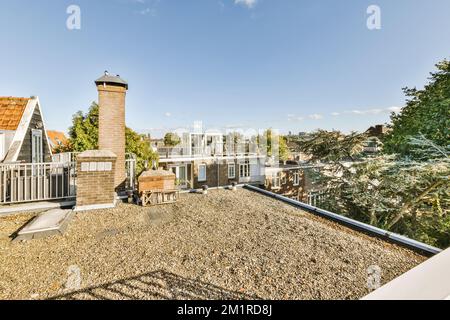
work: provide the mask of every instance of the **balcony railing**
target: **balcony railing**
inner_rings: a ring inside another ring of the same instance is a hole
[[[59,163],[49,162],[51,163],[4,164],[0,164],[0,204],[7,204],[68,198],[73,198],[76,194],[76,172],[74,162]]]
[[[201,147],[164,147],[158,148],[158,152],[160,159],[188,158],[216,157],[242,156],[249,155],[257,155],[261,154],[257,148],[246,145],[237,145],[233,147],[229,147],[221,145],[211,145],[213,146]]]

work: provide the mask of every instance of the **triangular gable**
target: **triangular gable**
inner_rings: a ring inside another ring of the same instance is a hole
[[[16,131],[10,147],[6,156],[3,162],[16,162],[19,155],[32,118],[36,107],[41,116],[43,126],[42,130],[44,135],[47,142],[46,145],[48,149],[50,156],[52,153],[47,133],[44,118],[40,106],[39,97],[34,97],[29,100]]]

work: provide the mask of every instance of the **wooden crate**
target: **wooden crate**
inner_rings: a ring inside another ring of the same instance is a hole
[[[172,190],[161,190],[143,191],[140,197],[142,206],[153,206],[157,205],[173,203],[177,201],[179,197],[179,191],[174,189]]]
[[[174,173],[170,171],[162,170],[150,170],[141,174],[138,179],[138,189],[140,196],[144,192],[148,191],[171,190],[175,190],[175,180],[176,178]]]

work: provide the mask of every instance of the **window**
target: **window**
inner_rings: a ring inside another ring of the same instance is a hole
[[[37,130],[33,129],[32,132],[32,163],[42,163],[43,161],[43,147],[42,134],[42,130]]]
[[[187,165],[183,165],[181,166],[177,166],[171,167],[172,172],[174,173],[176,177],[176,181],[178,185],[182,187],[186,187],[188,182],[187,171]]]
[[[247,162],[240,164],[240,170],[239,175],[240,173],[240,178],[250,177],[250,165],[249,161],[245,161]]]
[[[206,181],[206,164],[200,164],[198,168],[198,180],[199,182],[203,182]]]
[[[294,186],[299,186],[300,182],[300,174],[297,172],[295,172],[294,175]]]
[[[235,177],[235,165],[234,163],[232,164],[228,164],[228,178],[230,179],[234,179]]]
[[[287,176],[288,175],[284,174],[283,175],[281,182],[284,186],[287,182]]]
[[[281,183],[281,178],[279,173],[274,173],[276,174],[272,174],[272,189],[280,188],[281,186],[280,181]]]

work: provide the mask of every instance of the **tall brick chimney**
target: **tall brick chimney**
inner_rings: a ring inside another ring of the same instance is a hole
[[[114,182],[115,182],[116,191],[120,191],[123,187],[126,179],[125,164],[125,99],[129,84],[118,76],[120,75],[112,76],[106,70],[104,75],[95,81],[98,90],[99,118],[99,150],[111,150],[117,157]]]

